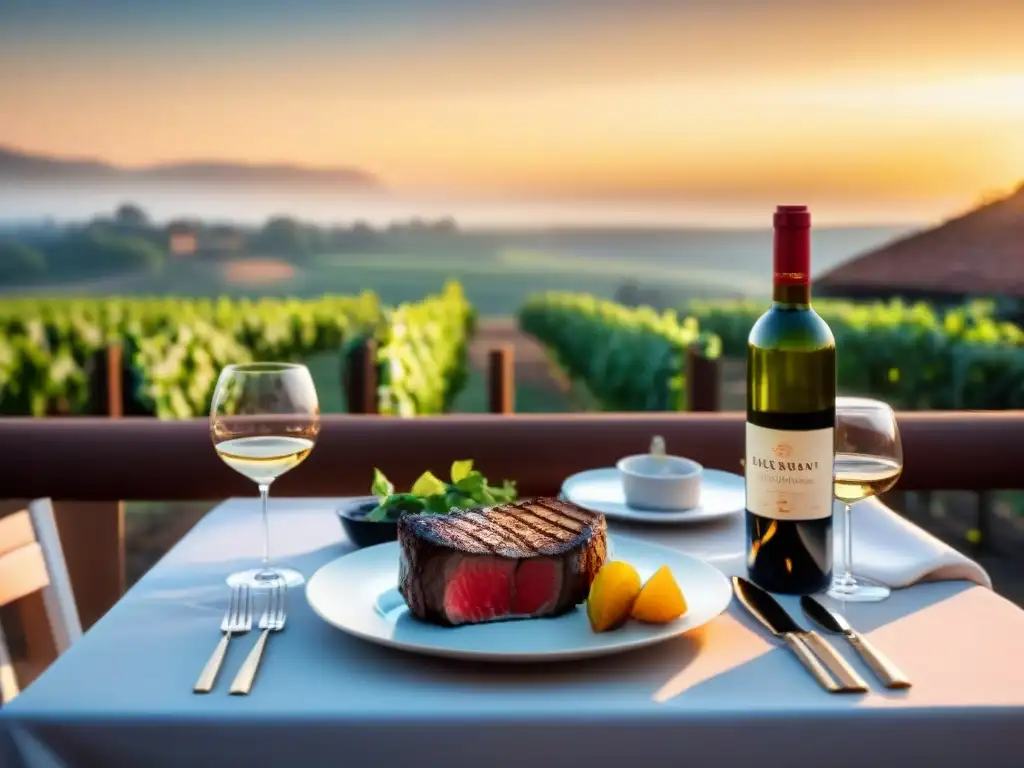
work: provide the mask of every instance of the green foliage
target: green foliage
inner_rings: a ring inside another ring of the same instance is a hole
[[[468,345],[475,326],[475,312],[465,297],[460,283],[448,281],[441,294],[429,296],[419,302],[402,304],[388,313],[378,332],[379,413],[403,416],[439,414],[449,411],[455,399],[465,385],[468,375]]]
[[[203,320],[194,319],[186,324],[166,327],[154,335],[125,334],[125,352],[131,384],[131,395],[138,410],[165,418],[188,418],[208,413],[220,369],[229,364],[250,362],[253,358],[252,352],[230,335]]]
[[[33,247],[19,243],[7,242],[0,242],[0,284],[13,283],[36,278],[43,274],[46,268],[46,261],[43,253]]]
[[[941,313],[925,303],[909,304],[897,301],[867,303],[815,301],[815,308],[831,326],[837,342],[837,375],[840,392],[881,398],[897,407],[911,409],[1003,409],[1024,407],[1024,331],[1015,325],[996,320],[991,302],[975,302]],[[766,305],[747,301],[694,301],[685,310],[700,320],[702,327],[721,336],[725,355],[744,358],[748,333]]]
[[[274,256],[288,256],[304,254],[310,250],[313,244],[309,233],[302,223],[289,217],[279,216],[268,219],[254,240],[253,245],[257,252]]]
[[[116,210],[114,216],[115,223],[119,226],[134,229],[141,229],[149,226],[150,221],[148,216],[142,208],[135,204],[131,203],[123,203]]]
[[[720,341],[716,335],[702,332],[696,318],[680,318],[673,309],[660,313],[648,307],[633,309],[585,294],[546,293],[531,296],[519,312],[519,327],[545,345],[568,375],[588,389],[604,410],[621,411],[682,410],[686,408],[685,368],[687,348],[697,345],[707,358],[720,355]]]
[[[94,227],[86,230],[65,235],[48,246],[46,250],[47,271],[64,276],[79,276],[143,271],[154,273],[161,270],[166,260],[166,253],[162,248],[142,236],[117,234],[100,227]]]
[[[442,294],[384,312],[373,292],[354,297],[326,297],[317,300],[263,299],[21,299],[0,302],[0,415],[83,414],[92,408],[91,373],[97,353],[114,340],[123,344],[129,412],[181,419],[206,414],[219,371],[227,364],[262,360],[299,361],[319,353],[340,350],[346,342],[377,334],[381,377],[381,412],[408,415],[446,412],[464,385],[468,374],[467,346],[476,318],[458,283],[448,283]]]
[[[342,341],[380,323],[381,309],[376,294],[365,293],[357,297],[331,297],[310,301],[285,300],[101,299],[17,299],[0,302],[0,413],[10,415],[87,414],[91,406],[90,373],[97,353],[113,340],[122,342],[131,412],[173,418],[206,415],[218,372],[225,364],[261,360],[297,361],[318,352],[340,349]]]
[[[381,499],[379,504],[366,518],[371,521],[396,521],[404,514],[446,514],[457,509],[468,509],[498,505],[515,501],[517,496],[515,482],[504,480],[501,486],[491,486],[485,476],[473,467],[473,460],[460,460],[453,462],[450,472],[451,482],[442,481],[429,470],[425,472],[417,479],[408,493],[396,493],[393,485],[379,469],[375,468],[370,492]]]

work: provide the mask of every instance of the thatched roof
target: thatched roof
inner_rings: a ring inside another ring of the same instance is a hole
[[[828,272],[815,282],[816,290],[825,295],[909,294],[1000,295],[1024,298],[1024,184],[1012,194],[931,229],[913,234],[860,256]]]

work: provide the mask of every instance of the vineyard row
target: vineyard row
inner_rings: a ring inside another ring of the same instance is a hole
[[[19,299],[0,303],[0,415],[85,415],[97,408],[91,386],[98,353],[112,343],[122,347],[125,412],[131,415],[152,415],[164,418],[185,418],[206,415],[219,372],[227,364],[257,361],[302,361],[322,352],[337,352],[368,337],[375,338],[379,376],[378,412],[410,414],[440,413],[448,408],[467,376],[467,346],[474,324],[474,313],[459,284],[451,281],[439,294],[393,308],[383,306],[374,293],[311,300],[151,299],[121,298],[73,299]]]
[[[978,301],[943,313],[924,303],[820,301],[814,305],[831,326],[837,343],[837,381],[840,393],[881,398],[899,408],[919,410],[979,409],[1014,409],[1024,407],[1024,330],[995,317],[992,305]],[[570,378],[591,393],[602,409],[626,411],[685,409],[686,349],[697,346],[705,356],[744,357],[749,330],[766,307],[761,302],[697,301],[681,310],[657,311],[648,307],[631,308],[583,294],[546,293],[531,296],[519,313],[522,329],[538,339]]]

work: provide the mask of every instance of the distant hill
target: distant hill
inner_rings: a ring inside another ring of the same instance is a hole
[[[61,158],[24,152],[13,148],[0,146],[0,181],[39,181],[107,183],[112,182],[172,182],[180,184],[221,185],[262,183],[280,186],[375,190],[382,189],[382,182],[371,174],[358,168],[315,168],[282,164],[246,164],[217,161],[191,161],[134,168],[121,167],[90,158]]]

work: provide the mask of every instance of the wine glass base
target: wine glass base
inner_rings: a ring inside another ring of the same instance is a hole
[[[246,586],[253,590],[270,589],[282,583],[289,588],[299,586],[305,582],[304,576],[299,572],[293,569],[284,567],[274,567],[270,568],[255,568],[231,574],[227,579],[228,586]]]
[[[889,597],[891,590],[886,586],[855,581],[851,583],[836,581],[829,588],[827,595],[835,600],[847,602],[875,602],[883,600]]]

